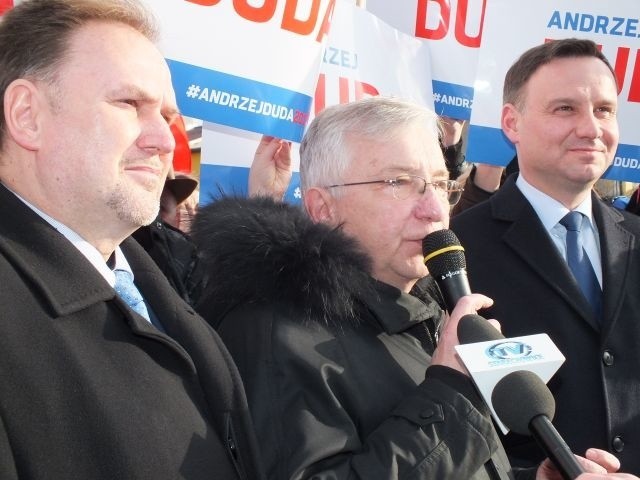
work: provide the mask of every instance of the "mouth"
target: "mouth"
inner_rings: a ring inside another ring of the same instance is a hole
[[[570,151],[579,153],[598,154],[602,154],[606,153],[606,148],[605,148],[601,146],[576,146],[569,148]]]
[[[444,230],[445,228],[444,226],[440,226],[440,228],[436,228],[430,229],[418,240],[421,244],[423,240],[423,239],[429,235],[437,231]]]
[[[146,185],[155,185],[161,180],[163,173],[163,169],[152,165],[142,164],[138,165],[134,164],[125,166],[124,171],[127,175]]]

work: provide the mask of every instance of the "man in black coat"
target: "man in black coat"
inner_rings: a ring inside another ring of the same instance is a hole
[[[490,200],[452,218],[452,227],[465,247],[472,290],[491,296],[495,303],[487,314],[500,320],[506,337],[547,332],[567,359],[549,383],[556,400],[557,409],[554,423],[572,449],[579,452],[590,446],[606,449],[620,457],[623,471],[640,473],[640,359],[637,346],[640,341],[640,294],[640,257],[639,253],[640,219],[604,204],[592,191],[593,185],[612,162],[618,143],[616,79],[610,65],[594,43],[586,40],[567,39],[548,43],[525,52],[506,74],[501,125],[505,135],[515,144],[520,172],[511,176]],[[581,212],[584,250],[597,283],[595,295],[585,296],[567,262],[567,230],[560,222],[569,211]],[[531,439],[508,435],[506,445],[509,456],[530,464],[539,460],[540,452]],[[600,303],[594,309],[588,299]]]
[[[327,479],[510,479],[514,477],[485,406],[455,354],[457,323],[460,317],[492,303],[482,295],[464,296],[445,321],[442,309],[429,293],[427,271],[423,262],[422,240],[428,233],[448,227],[448,211],[461,195],[458,183],[449,179],[437,136],[437,120],[433,111],[396,99],[376,97],[325,109],[312,122],[301,145],[301,178],[306,214],[297,207],[266,200],[224,199],[201,208],[191,229],[210,279],[197,308],[219,331],[237,363],[244,380],[268,478],[275,480]],[[538,480],[560,478],[546,461],[537,473]],[[517,478],[533,478],[536,469],[532,469]]]
[[[5,103],[0,125],[0,299],[0,476],[3,480],[60,478],[81,479],[261,479],[251,421],[238,372],[216,333],[179,298],[145,251],[128,235],[157,216],[161,191],[175,145],[168,124],[177,111],[167,64],[152,42],[155,34],[148,14],[133,2],[114,0],[41,0],[23,2],[7,13],[0,24],[0,95]],[[130,279],[129,288],[116,295],[121,275]]]

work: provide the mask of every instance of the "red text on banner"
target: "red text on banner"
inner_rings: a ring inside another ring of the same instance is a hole
[[[451,27],[452,6],[450,0],[418,0],[417,7],[415,37],[433,40],[439,40],[446,37]],[[469,2],[474,0],[458,0],[457,5],[457,9],[454,13],[454,30],[455,38],[461,45],[472,48],[480,48],[486,5],[486,0],[480,0],[482,3],[477,35],[471,37],[467,32],[469,17]],[[427,27],[427,20],[430,7],[433,11],[434,6],[439,6],[439,19],[438,26],[434,29]]]
[[[338,85],[339,103],[342,104],[348,103],[353,100],[358,100],[367,96],[378,96],[379,92],[377,88],[367,83],[343,77],[338,77]],[[318,78],[314,101],[314,113],[316,115],[326,107],[326,82],[327,78],[325,74],[321,73]],[[352,99],[350,95],[351,90],[355,98]],[[335,102],[329,103],[334,104]]]
[[[321,7],[321,0],[313,0],[307,18],[301,19],[297,17],[299,0],[286,0],[283,14],[281,22],[281,28],[296,34],[306,36],[312,34],[315,30],[318,24],[320,5]],[[263,23],[272,20],[275,14],[277,5],[279,0],[265,0],[261,6],[251,6],[249,0],[233,0],[233,8],[238,15],[246,20],[258,23]],[[321,26],[316,39],[320,43],[323,38],[328,32],[332,12],[336,0],[332,0],[323,15],[320,21]],[[219,4],[221,0],[183,0],[185,1],[206,7],[210,7]]]
[[[618,46],[615,60],[612,64],[616,78],[618,87],[618,94],[622,91],[626,81],[628,68],[631,62],[630,56],[631,51],[630,47],[622,46]],[[627,100],[634,103],[640,103],[640,49],[636,49],[635,59],[631,76],[629,92]],[[554,40],[549,38],[545,38],[545,43]],[[598,46],[602,51],[602,44]],[[612,57],[607,56],[610,62]]]

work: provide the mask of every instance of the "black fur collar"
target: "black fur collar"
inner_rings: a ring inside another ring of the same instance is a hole
[[[370,275],[372,260],[358,247],[357,243],[340,230],[312,222],[299,207],[265,198],[223,197],[201,208],[192,225],[191,234],[199,250],[208,278],[198,310],[214,325],[231,309],[243,303],[277,303],[298,312],[305,312],[301,321],[319,321],[327,325],[358,320],[356,308],[357,299],[379,294]],[[429,276],[418,282],[411,293],[423,301],[437,321],[442,312],[436,303],[442,304],[438,288]]]
[[[193,223],[191,234],[200,252],[208,277],[207,286],[200,304],[205,305],[207,310],[215,309],[218,317],[237,305],[246,302],[276,302],[306,313],[307,320],[318,320],[328,324],[338,319],[343,321],[356,318],[354,300],[373,288],[370,275],[370,259],[358,247],[355,242],[340,231],[311,221],[298,207],[264,198],[251,199],[234,197],[224,197],[201,208]]]

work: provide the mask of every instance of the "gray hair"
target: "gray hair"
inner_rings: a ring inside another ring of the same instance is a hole
[[[341,105],[330,106],[319,113],[310,124],[300,146],[300,180],[303,193],[312,187],[321,187],[341,183],[344,174],[352,160],[347,137],[351,135],[374,139],[386,138],[391,140],[406,126],[420,125],[428,132],[432,132],[436,140],[440,139],[441,129],[437,115],[430,109],[401,99],[390,97],[376,96]]]

